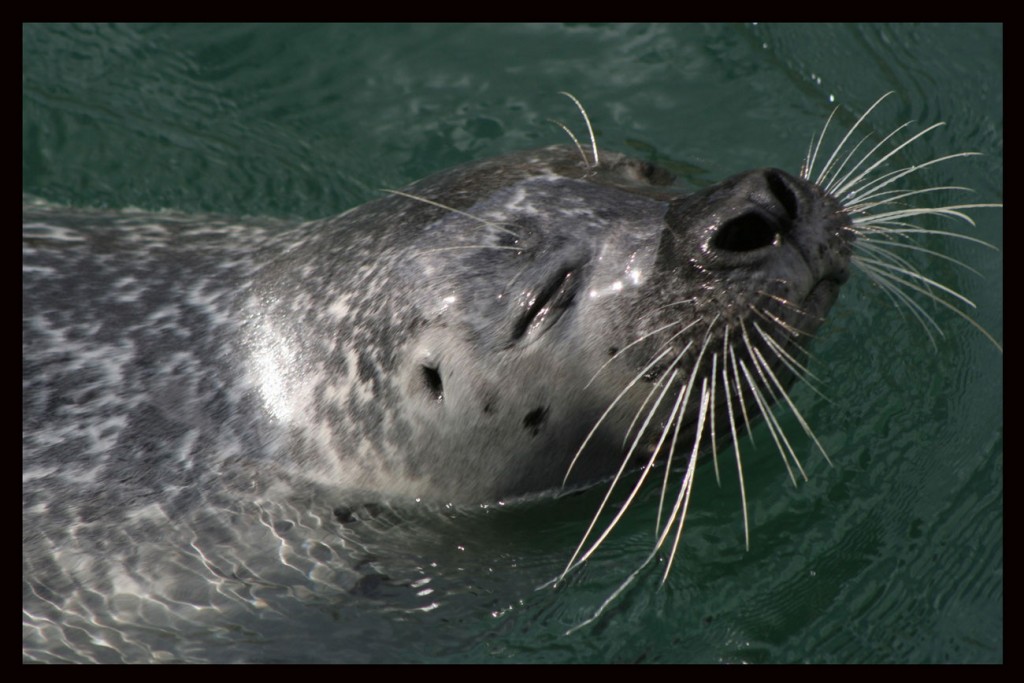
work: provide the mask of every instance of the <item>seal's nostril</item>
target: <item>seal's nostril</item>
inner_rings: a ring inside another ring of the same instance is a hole
[[[799,203],[796,195],[793,189],[780,172],[774,170],[770,170],[765,173],[766,180],[772,193],[782,206],[786,212],[788,217],[791,221],[797,219]]]
[[[781,228],[777,222],[758,208],[754,208],[740,216],[727,220],[718,230],[711,240],[711,246],[716,249],[733,252],[745,252],[757,250],[777,243],[781,234]]]

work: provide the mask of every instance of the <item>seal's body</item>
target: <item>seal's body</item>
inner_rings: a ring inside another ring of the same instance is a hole
[[[256,569],[295,524],[264,520],[265,509],[308,487],[350,500],[362,496],[474,503],[590,483],[634,467],[664,462],[679,448],[694,453],[736,428],[738,414],[752,418],[784,392],[808,339],[824,318],[847,274],[853,234],[842,207],[810,182],[773,169],[750,172],[689,195],[672,185],[669,174],[649,164],[606,152],[598,164],[574,149],[556,147],[508,155],[441,173],[334,218],[293,226],[134,212],[73,211],[40,205],[24,209],[23,342],[23,541],[26,648],[32,659],[92,659],[96,635],[75,654],[63,652],[73,636],[109,625],[102,642],[119,638],[122,624],[150,619],[148,609],[215,604],[226,595],[224,583],[269,575]],[[294,567],[296,553],[319,557],[318,545],[299,539],[280,567]],[[161,658],[121,644],[118,661]],[[127,616],[107,599],[133,595]],[[231,591],[240,605],[258,604],[247,590]]]

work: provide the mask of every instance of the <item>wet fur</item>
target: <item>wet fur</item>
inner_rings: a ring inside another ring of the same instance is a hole
[[[750,541],[739,436],[761,417],[793,480],[806,475],[771,406],[791,411],[824,456],[828,457],[788,393],[793,380],[810,380],[802,360],[813,333],[823,321],[834,292],[816,294],[822,301],[797,299],[786,277],[773,276],[748,289],[744,300],[667,291],[621,330],[580,386],[594,394],[588,412],[558,444],[558,456],[543,471],[517,470],[471,491],[449,473],[466,471],[482,483],[492,463],[451,459],[444,468],[397,448],[348,468],[318,452],[357,452],[360,443],[385,445],[407,433],[408,424],[387,414],[394,406],[353,398],[345,409],[324,401],[324,395],[375,391],[386,378],[395,378],[411,398],[403,413],[430,417],[441,402],[487,414],[500,408],[517,415],[502,439],[528,442],[564,414],[549,402],[515,399],[471,372],[461,382],[449,373],[463,350],[456,347],[441,358],[429,318],[389,302],[386,286],[355,300],[336,297],[310,305],[332,279],[338,259],[372,276],[384,266],[381,245],[358,235],[334,252],[295,238],[335,227],[330,221],[310,223],[282,236],[276,222],[260,228],[186,217],[99,213],[26,208],[25,249],[58,247],[54,263],[36,262],[31,268],[79,269],[84,287],[97,280],[92,255],[145,247],[129,271],[115,260],[109,275],[119,315],[147,338],[148,349],[187,347],[190,352],[158,358],[148,369],[121,344],[120,327],[87,320],[64,326],[63,313],[33,310],[32,301],[59,301],[66,294],[38,277],[26,305],[24,328],[48,343],[25,354],[25,568],[35,597],[56,605],[75,585],[108,591],[114,584],[89,573],[102,562],[94,556],[72,568],[48,555],[60,548],[102,549],[107,561],[129,558],[138,533],[155,534],[206,506],[225,505],[236,494],[269,499],[309,482],[342,490],[399,497],[434,492],[442,499],[490,500],[610,479],[604,500],[557,582],[596,553],[643,485],[660,486],[662,502],[650,555],[593,614],[597,617],[655,557],[665,556],[663,578],[673,566],[702,452],[716,460],[731,442],[737,464],[747,545]],[[912,241],[923,234],[971,239],[912,223],[925,215],[971,221],[966,212],[995,204],[927,205],[928,193],[963,188],[917,188],[912,173],[963,154],[892,169],[894,157],[935,126],[897,142],[904,125],[876,142],[856,133],[879,99],[826,156],[822,146],[829,124],[811,144],[801,178],[813,186],[801,201],[819,206],[835,225],[827,231],[836,260],[825,285],[836,290],[845,278],[845,260],[863,272],[934,335],[943,332],[921,303],[929,300],[970,320],[963,296],[924,275],[902,256],[907,250],[928,251]],[[528,165],[529,152],[474,166],[474,175],[462,177],[459,170],[426,179],[360,211],[364,221],[459,221],[463,235],[434,250],[387,253],[390,264],[416,264],[462,249],[481,261],[526,254],[538,238],[528,222],[508,225],[480,207],[471,210],[461,184],[471,181],[475,192],[492,192],[525,178],[504,172],[512,164]],[[539,344],[573,303],[572,267],[550,284],[527,288],[495,333],[480,340],[491,348]],[[552,164],[569,178],[660,195],[670,179],[658,168],[599,150],[591,131],[589,150],[573,137],[575,151],[550,152]],[[736,179],[734,189],[770,187],[787,212],[785,194],[798,187],[779,173]],[[346,348],[320,333],[331,315],[346,316],[365,334]],[[184,468],[139,464],[195,449],[211,456]],[[222,257],[245,248],[283,255],[266,268]],[[399,355],[380,345],[381,321],[409,336]],[[628,470],[642,470],[614,513],[607,506]],[[185,301],[143,287],[147,279],[190,288]],[[76,228],[118,224],[118,230],[85,246]],[[186,244],[193,256],[177,263],[158,258],[162,244]],[[456,450],[443,432],[426,432],[428,448],[445,454]],[[501,282],[512,296],[530,273],[525,264]],[[232,357],[251,358],[255,375],[238,380]],[[129,378],[135,395],[110,391],[130,367],[141,372]],[[135,413],[133,400],[156,390],[166,397]],[[478,458],[486,454],[488,440],[480,439],[464,450]],[[685,250],[667,241],[663,251],[685,264]],[[323,383],[341,368],[349,385]],[[305,416],[302,429],[287,429],[292,413]],[[324,353],[335,359],[330,372],[315,365]],[[174,315],[194,321],[185,329],[174,326]],[[357,442],[340,433],[358,423]],[[70,230],[54,229],[49,219],[60,219]],[[512,376],[538,363],[525,359]],[[110,365],[87,363],[97,353]],[[280,347],[278,332],[295,344]],[[123,538],[104,538],[116,526]],[[314,383],[298,370],[313,368]],[[426,283],[443,295],[443,283]],[[608,434],[620,437],[610,449]]]

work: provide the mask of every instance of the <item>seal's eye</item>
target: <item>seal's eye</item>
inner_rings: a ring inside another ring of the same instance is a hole
[[[668,186],[674,182],[675,176],[666,169],[650,162],[627,158],[616,162],[609,168],[621,178],[631,184],[636,184],[660,186]]]
[[[659,186],[667,186],[672,184],[676,177],[666,169],[662,167],[649,162],[644,162],[643,175],[652,185]]]
[[[573,302],[580,278],[573,276],[574,270],[569,266],[556,272],[534,298],[528,303],[522,316],[517,319],[513,327],[511,339],[515,343],[526,337],[531,340],[536,338],[538,334],[548,329]]]

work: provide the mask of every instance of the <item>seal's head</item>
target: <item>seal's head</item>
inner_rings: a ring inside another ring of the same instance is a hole
[[[350,258],[363,247],[339,234],[357,274],[349,287],[318,316],[257,346],[259,353],[289,357],[289,368],[307,368],[304,372],[274,370],[266,375],[280,403],[281,376],[297,377],[283,402],[295,409],[309,397],[309,409],[324,416],[311,422],[303,411],[305,444],[319,441],[343,464],[325,473],[323,481],[443,501],[480,502],[592,482],[667,457],[682,438],[707,442],[712,431],[698,426],[714,413],[723,429],[733,401],[752,414],[784,391],[804,345],[824,318],[847,274],[853,233],[840,206],[812,184],[777,169],[754,170],[691,194],[673,186],[670,174],[650,164],[607,152],[595,164],[570,147],[553,147],[505,156],[442,173],[345,215],[346,232],[356,223],[389,223],[387,243],[367,237],[366,260]],[[312,239],[290,248],[261,278],[260,330],[296,317],[296,310],[331,285],[338,251]],[[338,377],[337,390],[305,387],[311,366],[320,368],[316,376]]]

